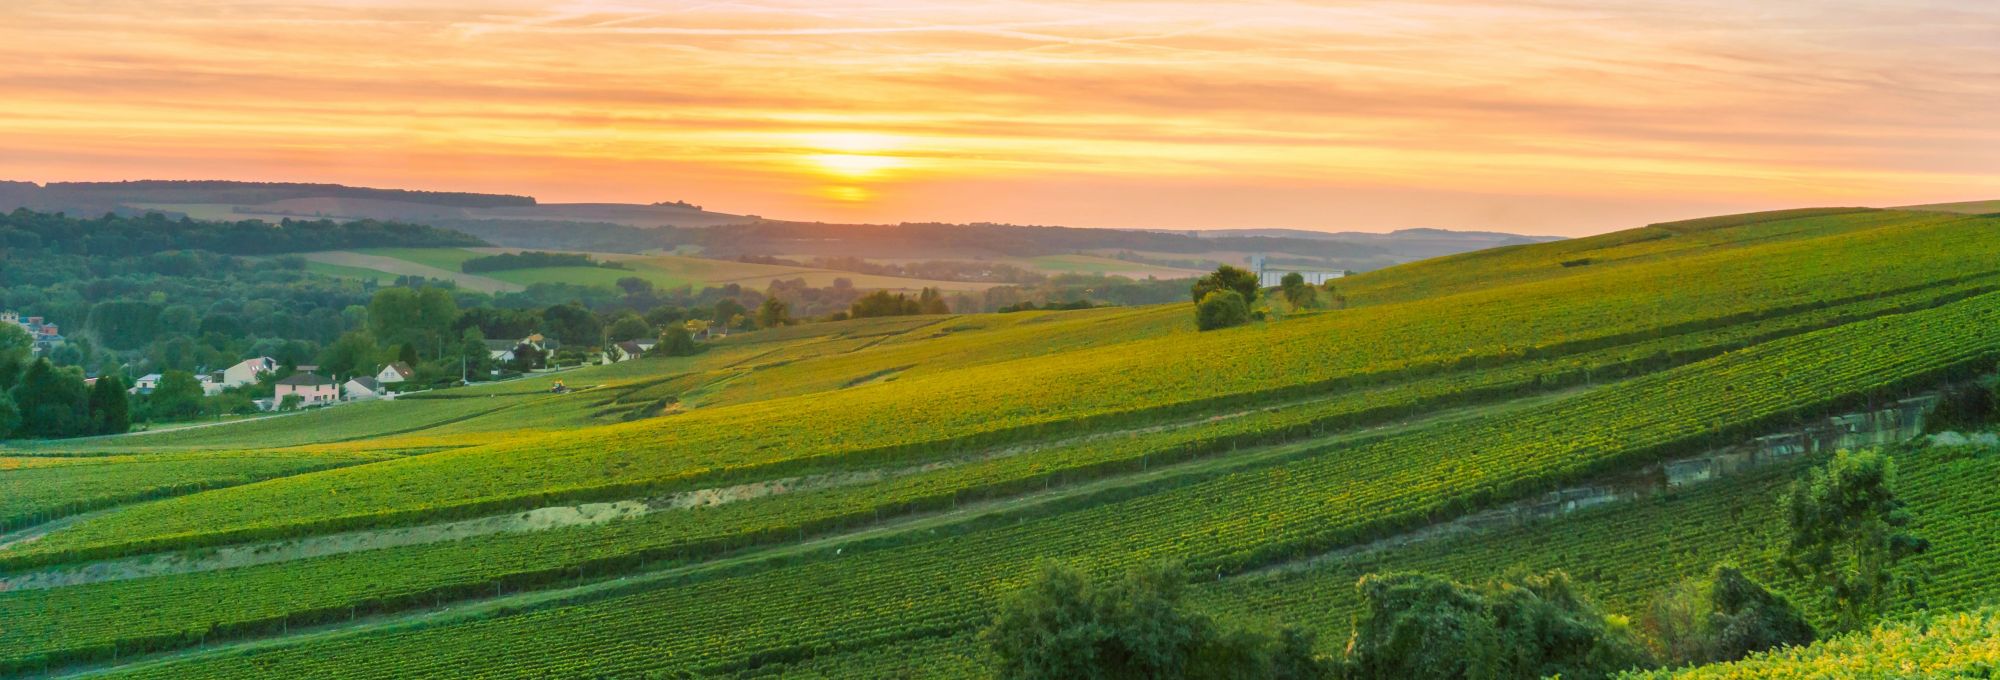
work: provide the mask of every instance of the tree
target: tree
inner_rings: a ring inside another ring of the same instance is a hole
[[[182,419],[193,418],[201,413],[203,392],[201,385],[192,373],[184,371],[168,371],[162,375],[161,379],[147,399],[149,415],[166,419]]]
[[[1242,297],[1234,290],[1218,290],[1210,293],[1197,307],[1197,327],[1203,331],[1232,327],[1247,323],[1249,316],[1247,305]]]
[[[486,338],[477,326],[465,328],[462,334],[458,355],[462,374],[468,379],[474,376],[487,376],[490,369],[491,355],[486,345]]]
[[[565,345],[582,348],[598,347],[604,344],[604,330],[602,324],[592,312],[580,304],[572,303],[551,306],[545,309],[542,316],[544,333]]]
[[[792,324],[788,305],[775,297],[768,297],[760,304],[757,314],[757,323],[760,328],[773,328]]]
[[[653,292],[654,286],[650,280],[634,276],[635,277],[622,277],[615,282],[616,286],[629,296]]]
[[[399,286],[383,289],[375,294],[368,309],[369,327],[377,341],[388,346],[413,345],[419,352],[440,350],[445,337],[459,317],[457,305],[447,290],[435,287],[413,288]]]
[[[58,438],[79,436],[90,433],[88,390],[83,381],[81,372],[75,369],[59,369],[45,359],[39,359],[28,366],[11,393],[22,420],[17,432],[23,437]]]
[[[932,287],[926,287],[921,289],[919,296],[917,300],[919,313],[928,315],[933,314],[947,314],[951,313],[950,307],[945,301],[940,290]]]
[[[1559,674],[1563,678],[1602,678],[1649,661],[1633,632],[1618,619],[1607,616],[1577,594],[1561,571],[1539,576],[1518,574],[1474,587],[1426,574],[1368,575],[1357,583],[1364,605],[1357,616],[1345,664],[1348,678],[1540,678]]]
[[[1289,272],[1282,277],[1280,289],[1287,302],[1295,309],[1307,309],[1319,307],[1319,300],[1316,290],[1305,283],[1303,274],[1297,272]]]
[[[300,409],[303,405],[303,397],[298,394],[294,393],[284,395],[280,400],[278,406],[278,411],[295,411]]]
[[[1681,583],[1654,600],[1645,623],[1659,645],[1662,657],[1674,666],[1737,661],[1752,653],[1787,646],[1805,646],[1815,639],[1815,631],[1789,601],[1771,592],[1733,566],[1717,566],[1708,579]]]
[[[1895,594],[1914,595],[1916,579],[1900,568],[1905,559],[1928,551],[1929,542],[1905,532],[1911,518],[1893,491],[1896,474],[1895,462],[1878,451],[1855,453],[1841,452],[1794,483],[1782,501],[1789,531],[1786,550],[1781,562],[1792,574],[1812,584],[1829,610],[1836,613],[1839,630],[1857,630],[1869,624]]]
[[[6,439],[13,436],[21,423],[20,412],[9,394],[5,391],[0,391],[0,439]]]
[[[92,387],[88,402],[93,433],[101,435],[126,433],[131,427],[130,405],[126,385],[121,377],[115,374],[108,374],[99,378]]]
[[[734,318],[749,311],[746,307],[735,299],[723,298],[715,303],[713,308],[712,321],[727,328]]]
[[[849,314],[851,318],[862,318],[913,315],[921,313],[921,304],[901,293],[891,293],[885,290],[877,290],[861,297],[850,305]]]
[[[1004,598],[997,616],[979,636],[999,663],[998,676],[1012,680],[1074,678],[1110,679],[1141,678],[1294,678],[1302,680],[1331,677],[1331,664],[1312,651],[1312,638],[1289,630],[1276,639],[1246,631],[1223,631],[1204,615],[1185,611],[1182,602],[1187,576],[1175,566],[1154,564],[1133,568],[1119,581],[1098,585],[1080,570],[1048,564],[1027,587]]]
[[[674,325],[666,328],[659,337],[659,341],[652,350],[654,354],[662,356],[690,356],[697,353],[701,349],[686,326]]]
[[[11,390],[17,382],[22,372],[31,361],[33,354],[33,338],[24,329],[12,324],[0,324],[0,391]]]
[[[322,370],[333,376],[351,376],[361,372],[372,371],[382,352],[373,334],[364,329],[348,332],[322,350],[318,358],[318,363]]]
[[[612,322],[606,332],[608,341],[615,343],[649,337],[653,337],[655,333],[652,325],[635,313],[626,312]]]
[[[1193,301],[1198,304],[1207,298],[1210,293],[1223,290],[1231,290],[1237,293],[1246,305],[1255,301],[1259,290],[1259,276],[1255,273],[1228,265],[1220,265],[1217,270],[1197,280],[1191,288]]]

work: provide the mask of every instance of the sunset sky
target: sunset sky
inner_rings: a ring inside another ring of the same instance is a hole
[[[993,221],[1080,226],[1369,230],[1427,226],[1575,235],[1714,213],[1811,205],[1891,205],[2000,197],[2000,2],[1527,0],[1520,2],[1268,2],[799,0],[727,2],[475,0],[6,0],[0,17],[0,180],[222,179],[327,182],[398,188],[528,193],[546,202],[687,200],[720,211],[823,221]]]

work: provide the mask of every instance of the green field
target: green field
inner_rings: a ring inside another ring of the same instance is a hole
[[[515,290],[538,283],[561,283],[612,288],[619,279],[635,277],[647,280],[660,289],[717,287],[732,283],[761,291],[773,281],[800,279],[815,287],[832,286],[834,279],[846,279],[858,288],[914,291],[927,287],[949,290],[982,290],[992,284],[903,278],[803,267],[734,262],[675,255],[592,254],[601,261],[616,262],[626,268],[590,267],[544,267],[465,274],[460,270],[463,262],[489,253],[457,248],[378,248],[308,255],[311,271],[350,278],[382,280],[409,273],[454,280],[478,290],[493,290],[496,281],[501,289]],[[362,261],[352,256],[386,260]]]
[[[1421,538],[1433,527],[1548,493],[1660,474],[1654,466],[1989,376],[2000,358],[2000,218],[1918,211],[1818,209],[1711,218],[1413,263],[1344,279],[1348,308],[1197,333],[1188,305],[850,320],[736,334],[692,357],[647,359],[225,425],[31,447],[0,461],[0,517],[34,539],[0,543],[0,675],[85,670],[109,677],[978,677],[991,672],[976,635],[1003,596],[1054,557],[1101,576],[1162,559],[1185,565],[1198,609],[1251,629],[1304,625],[1329,653],[1344,643],[1362,574],[1416,569],[1476,581],[1516,568],[1564,570],[1612,612],[1633,613],[1664,587],[1730,561],[1803,602],[1808,592],[1769,561],[1780,490],[1818,451],[1711,481],[1545,519]],[[1932,542],[1923,601],[1936,610],[1972,610],[2000,596],[2000,555],[1983,535],[2000,517],[2000,452],[1894,445],[1917,531]],[[506,284],[646,277],[657,284],[763,280],[768,266],[662,256],[620,258],[631,270],[572,268],[491,272]],[[1890,647],[1885,632],[1711,672],[1737,677]],[[1993,636],[1981,618],[1956,620],[1908,654],[1957,669],[1989,658],[1937,650]],[[366,254],[453,271],[473,250],[368,250]],[[1045,264],[1098,272],[1117,261],[1071,257]]]

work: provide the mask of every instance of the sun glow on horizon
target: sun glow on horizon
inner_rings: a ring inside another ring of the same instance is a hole
[[[0,179],[54,181],[155,178],[335,182],[363,186],[533,194],[546,202],[692,200],[727,211],[800,219],[990,221],[1108,227],[1387,229],[1431,226],[1575,235],[1705,214],[1805,205],[1894,205],[1990,197],[2000,183],[2000,87],[1977,65],[2000,63],[2000,5],[1969,2],[1913,8],[1895,0],[1741,3],[1730,0],[1610,0],[1593,4],[1280,0],[1248,6],[1177,0],[1101,4],[1016,0],[972,4],[854,0],[835,13],[810,0],[716,3],[417,0],[395,3],[323,0],[275,12],[252,0],[163,0],[90,8],[32,0],[0,4],[0,58],[24,67],[0,72]]]

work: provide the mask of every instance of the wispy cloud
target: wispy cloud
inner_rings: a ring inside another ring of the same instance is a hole
[[[886,0],[716,2],[473,0],[114,0],[92,3],[15,0],[0,11],[0,175],[35,180],[221,176],[531,192],[550,200],[659,200],[665,194],[761,214],[831,219],[982,219],[1112,226],[1486,227],[1578,232],[1721,209],[1977,198],[2000,182],[2000,9],[1987,2],[1636,0],[1262,2],[989,0],[947,3]],[[848,131],[885,135],[900,141],[847,162],[880,170],[832,177],[801,136]],[[866,182],[867,201],[826,202],[827,184]]]

